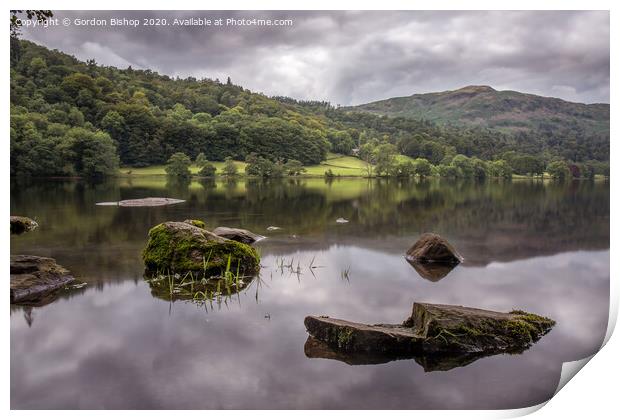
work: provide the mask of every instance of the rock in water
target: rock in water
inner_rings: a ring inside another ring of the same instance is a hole
[[[18,304],[31,304],[35,305],[66,285],[74,281],[74,277],[70,274],[68,270],[57,264],[55,260],[51,258],[27,255],[12,255],[10,263],[10,302]]]
[[[239,242],[247,244],[251,244],[265,238],[265,237],[254,233],[248,230],[236,228],[222,227],[217,227],[211,232],[218,236],[233,240]]]
[[[457,264],[463,261],[463,257],[459,254],[451,244],[440,236],[433,233],[424,233],[412,247],[407,251],[406,258],[411,261],[416,261],[422,263],[436,263]]]
[[[96,203],[96,205],[101,206],[109,206],[132,207],[150,207],[163,206],[181,203],[186,200],[179,199],[160,197],[148,197],[146,198],[138,199],[134,199],[124,200],[116,202],[104,202]]]
[[[342,224],[350,222],[346,219],[342,218],[338,218],[336,221],[336,223]]]
[[[425,352],[466,352],[473,353],[500,350],[514,350],[525,349],[542,337],[555,325],[555,321],[545,317],[517,310],[506,313],[459,306],[422,303],[414,303],[411,317],[403,322],[403,326],[413,328],[418,335],[425,337],[422,347]]]
[[[27,217],[17,216],[10,216],[10,230],[11,234],[20,234],[26,232],[31,231],[37,228],[38,224],[33,220]]]
[[[221,274],[226,268],[230,258],[230,270],[235,272],[239,266],[239,272],[248,274],[258,271],[260,259],[256,251],[248,245],[235,241],[225,239],[197,226],[182,222],[164,222],[152,228],[149,232],[149,238],[142,255],[147,271],[152,272],[185,273],[190,271]]]
[[[504,313],[460,306],[420,303],[414,303],[412,315],[400,325],[384,324],[369,325],[325,317],[307,316],[304,322],[308,333],[313,337],[328,344],[331,348],[340,352],[365,354],[363,358],[346,356],[342,360],[379,360],[417,357],[429,364],[436,366],[436,370],[445,370],[465,361],[469,363],[479,357],[453,356],[467,354],[481,356],[509,352],[522,352],[550,330],[556,322],[551,319],[521,311],[515,311]],[[450,355],[450,362],[441,361],[442,355]]]

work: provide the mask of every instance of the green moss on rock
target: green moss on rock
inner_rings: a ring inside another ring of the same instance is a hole
[[[184,222],[166,222],[153,227],[149,232],[149,238],[146,246],[142,254],[147,271],[156,272],[182,273],[190,271],[208,274],[222,274],[229,265],[230,271],[236,271],[238,267],[241,273],[252,273],[258,271],[260,260],[256,250],[249,246],[235,241],[225,239],[195,225]]]
[[[206,229],[206,225],[204,221],[196,219],[188,219],[184,221],[184,222],[200,228],[202,229]]]
[[[555,325],[555,321],[549,318],[519,310],[514,310],[509,313],[514,317],[506,322],[505,326],[507,333],[516,339],[524,343],[530,343],[535,341],[551,329]]]
[[[354,332],[350,329],[345,327],[337,331],[337,339],[338,347],[347,349],[346,348],[350,347],[352,339],[353,333]]]
[[[407,320],[408,325],[415,325],[420,333],[426,334],[425,346],[430,348],[465,349],[469,351],[480,351],[485,348],[496,347],[505,349],[526,348],[545,334],[555,325],[554,321],[545,317],[519,310],[515,310],[509,313],[502,313],[462,307],[451,307],[439,305],[414,305],[412,319]]]

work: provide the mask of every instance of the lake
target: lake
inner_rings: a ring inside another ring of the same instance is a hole
[[[609,304],[609,238],[610,194],[608,182],[489,181],[482,183],[443,180],[411,181],[352,179],[261,180],[169,182],[164,178],[135,177],[94,184],[78,180],[11,181],[11,214],[36,218],[41,228],[11,239],[11,253],[51,256],[88,286],[64,292],[57,300],[40,307],[11,306],[11,409],[203,409],[244,408],[369,409],[498,409],[528,407],[551,398],[559,380],[562,362],[580,359],[598,351],[606,332]],[[313,354],[303,322],[306,315],[322,315],[368,323],[399,323],[409,316],[414,301],[462,305],[502,311],[518,308],[553,318],[557,323],[554,329],[522,354],[489,356],[446,371],[434,371],[412,359],[355,365]],[[144,277],[140,253],[145,244],[149,228],[162,221],[203,219],[210,229],[218,226],[241,227],[269,237],[256,244],[262,257],[260,275],[244,289],[208,302],[174,301],[154,296]],[[423,232],[430,231],[443,235],[466,259],[442,279],[424,279],[402,256]],[[167,207],[133,208],[95,206],[99,202],[146,197],[173,197],[188,201]],[[341,217],[349,223],[335,223]]]

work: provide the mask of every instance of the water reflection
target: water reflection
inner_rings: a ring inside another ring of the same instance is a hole
[[[536,182],[446,184],[435,180],[422,183],[382,182],[354,179],[325,183],[324,179],[257,183],[241,179],[232,184],[193,182],[183,189],[166,185],[165,178],[134,178],[96,185],[73,181],[38,182],[30,185],[12,185],[11,213],[35,217],[41,229],[12,239],[11,252],[53,257],[90,287],[45,306],[27,309],[11,306],[11,408],[421,408],[515,408],[538,403],[553,395],[563,362],[582,358],[598,350],[606,329],[609,300],[609,185],[601,183],[560,185]],[[305,315],[324,315],[370,323],[378,319],[398,324],[413,300],[479,307],[506,312],[517,308],[555,318],[557,327],[522,355],[495,355],[452,370],[428,372],[410,360],[396,360],[376,365],[350,365],[334,360],[305,357]],[[154,299],[144,278],[140,255],[149,228],[160,221],[202,218],[210,226],[239,226],[269,237],[258,244],[262,255],[261,279],[219,305],[200,308],[188,301]],[[426,281],[402,258],[405,251],[423,231],[435,231],[453,243],[466,260],[439,282]],[[94,202],[164,195],[189,200],[176,206],[156,208],[102,208]],[[334,223],[339,216],[351,221],[346,224]],[[348,282],[341,276],[348,269]],[[272,225],[283,229],[266,231]]]
[[[447,276],[458,264],[440,263],[421,263],[417,261],[411,260],[406,258],[405,260],[413,267],[420,277],[433,282],[437,282]]]
[[[377,352],[373,353],[345,352],[333,348],[324,342],[309,336],[304,345],[304,352],[307,358],[316,358],[336,360],[353,366],[358,365],[370,365],[383,364],[399,360],[412,360],[424,368],[424,372],[443,371],[448,371],[460,367],[466,366],[482,358],[504,353],[506,353],[501,351],[484,353],[450,353],[431,355],[402,356]]]

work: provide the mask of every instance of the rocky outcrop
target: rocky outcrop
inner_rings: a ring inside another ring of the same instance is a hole
[[[265,238],[265,237],[254,233],[248,230],[236,228],[222,227],[217,227],[211,232],[215,235],[246,244],[251,244]]]
[[[27,217],[19,216],[10,216],[10,234],[20,234],[26,232],[31,231],[37,228],[38,226],[37,222]]]
[[[259,257],[256,250],[245,244],[218,236],[213,233],[192,224],[181,222],[164,222],[152,228],[149,232],[148,241],[142,255],[147,272],[174,273],[201,272],[202,275],[223,274],[227,268],[233,271],[247,274],[257,272],[259,268]]]
[[[381,324],[369,325],[325,317],[307,316],[304,322],[310,336],[328,345],[335,352],[332,354],[348,353],[349,356],[332,357],[347,360],[393,360],[401,358],[414,358],[424,361],[425,366],[434,366],[432,370],[443,370],[469,363],[479,358],[491,354],[521,352],[528,348],[550,330],[556,322],[551,319],[521,311],[515,311],[504,313],[460,306],[420,303],[414,303],[412,315],[400,325]],[[359,355],[351,357],[351,353]]]
[[[15,304],[36,305],[45,300],[50,300],[51,296],[75,280],[68,270],[57,264],[55,260],[51,258],[27,255],[12,255],[10,262],[10,302]]]
[[[132,207],[152,207],[163,206],[181,203],[185,201],[181,199],[168,198],[156,197],[146,197],[148,198],[136,199],[132,199],[124,200],[116,202],[102,202],[96,203],[96,205],[103,206],[109,206]]]
[[[428,263],[457,264],[463,261],[463,258],[449,242],[437,234],[431,233],[424,233],[412,247],[407,251],[406,258],[410,261],[415,261],[423,264]]]

